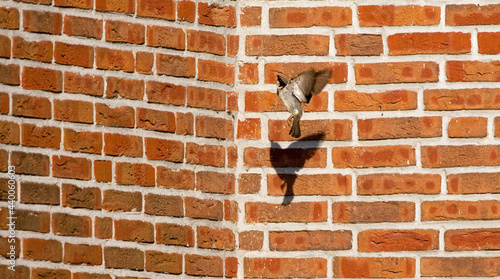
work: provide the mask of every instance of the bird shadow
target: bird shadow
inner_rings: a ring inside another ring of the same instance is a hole
[[[271,141],[270,156],[271,163],[277,174],[282,181],[281,189],[284,194],[282,205],[290,204],[293,200],[295,195],[293,186],[297,178],[297,172],[304,167],[306,161],[312,157],[315,153],[325,136],[324,131],[319,133],[313,134],[302,138],[292,143],[286,148],[282,148],[279,142]]]

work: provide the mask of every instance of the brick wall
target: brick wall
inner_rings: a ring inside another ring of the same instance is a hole
[[[177,278],[181,276],[244,277],[395,278],[500,276],[500,171],[500,88],[500,4],[478,5],[473,1],[432,1],[427,5],[406,0],[384,5],[370,1],[267,1],[81,0],[8,0],[0,2],[0,252],[0,278],[117,278]],[[289,78],[309,68],[334,70],[328,86],[305,107],[300,140],[288,136],[287,113],[276,95],[276,74]],[[15,236],[9,228],[9,167],[15,167]],[[7,260],[13,252],[17,261],[13,273]]]

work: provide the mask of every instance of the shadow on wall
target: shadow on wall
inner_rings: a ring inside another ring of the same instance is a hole
[[[277,142],[272,141],[270,151],[270,159],[273,167],[282,181],[281,189],[284,194],[282,205],[286,205],[291,203],[294,197],[293,186],[297,177],[297,172],[304,167],[306,161],[314,155],[325,135],[326,134],[322,132],[304,137],[294,142],[286,148],[282,148]],[[306,140],[308,143],[306,148],[302,147]]]

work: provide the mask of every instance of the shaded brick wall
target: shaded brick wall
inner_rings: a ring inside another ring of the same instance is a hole
[[[110,278],[249,277],[375,278],[476,277],[500,276],[500,181],[500,90],[497,83],[500,79],[500,4],[478,5],[471,1],[451,1],[414,5],[413,0],[374,5],[373,1],[256,1],[91,0],[7,0],[0,3],[0,250],[0,278]],[[305,107],[300,140],[289,137],[288,114],[276,95],[276,74],[289,78],[309,68],[333,70],[328,86]],[[9,202],[15,202],[15,233],[9,229]],[[15,271],[8,270],[10,253],[16,257]],[[15,167],[15,181],[9,178],[8,167]],[[9,185],[16,185],[16,196],[9,196]]]

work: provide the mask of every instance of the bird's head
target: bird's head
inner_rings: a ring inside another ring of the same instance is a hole
[[[283,77],[279,75],[277,77],[277,93],[278,93],[287,85],[288,81]]]

